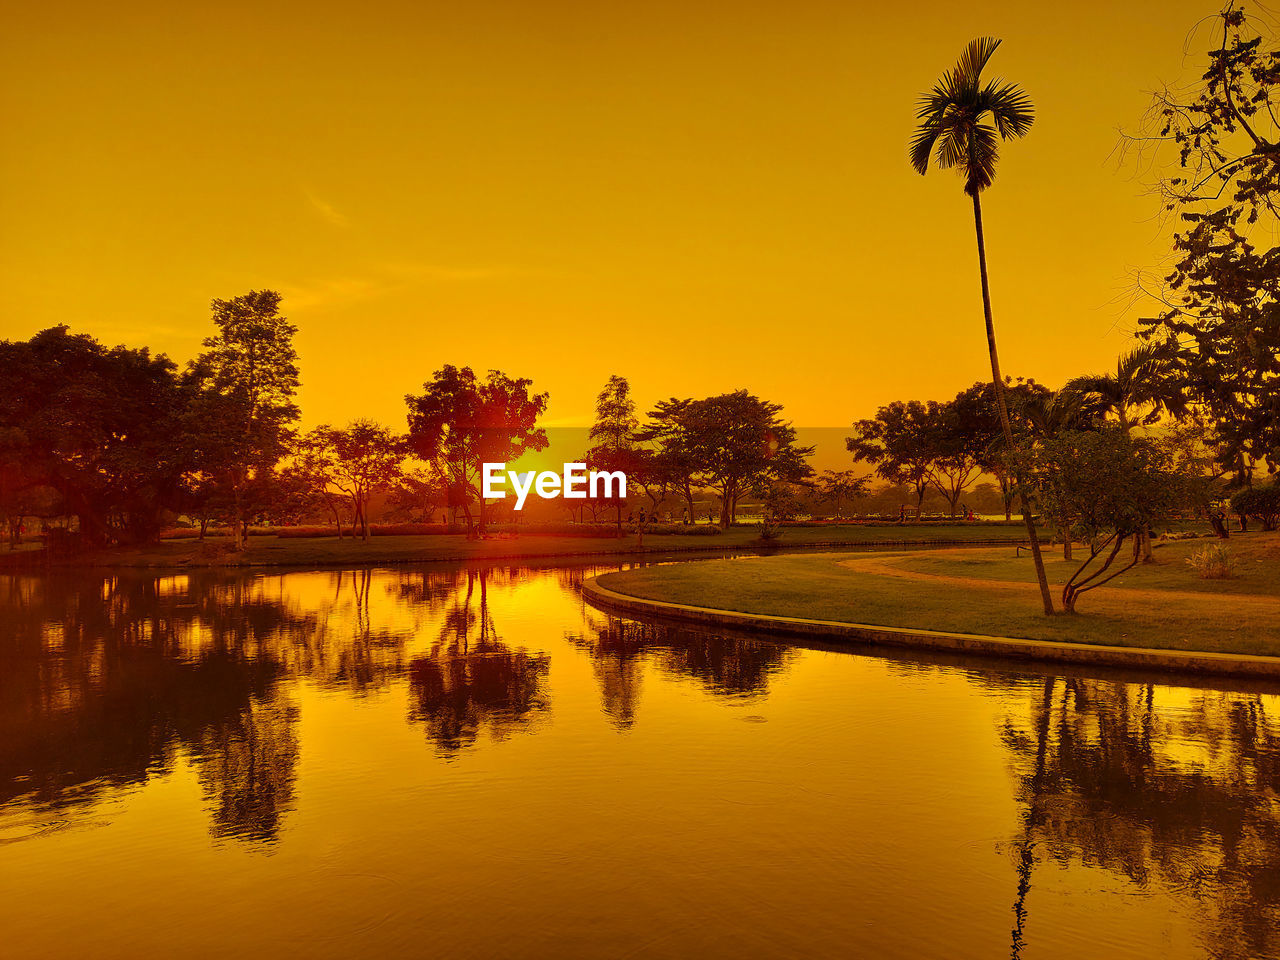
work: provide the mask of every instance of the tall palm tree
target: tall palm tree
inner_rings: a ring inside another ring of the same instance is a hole
[[[1033,107],[1027,95],[1018,86],[995,79],[983,85],[980,78],[983,69],[1002,41],[989,37],[972,40],[956,65],[931,90],[920,98],[917,116],[919,124],[910,146],[910,161],[919,174],[926,174],[932,156],[939,168],[955,168],[964,181],[964,192],[972,198],[975,222],[983,303],[994,393],[1007,449],[1014,450],[1014,441],[999,363],[992,317],[981,210],[980,193],[994,182],[1000,141],[1026,136],[1034,119]],[[1046,616],[1054,612],[1036,531],[1025,491],[1019,483],[1019,502],[1028,535]]]

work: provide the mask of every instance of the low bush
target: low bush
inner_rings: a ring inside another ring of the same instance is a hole
[[[783,524],[776,520],[770,519],[761,522],[759,527],[760,531],[760,540],[767,542],[772,542],[781,538],[783,533]]]
[[[1218,544],[1212,544],[1202,548],[1186,558],[1186,562],[1197,570],[1200,579],[1228,579],[1233,575],[1235,560],[1224,545]]]

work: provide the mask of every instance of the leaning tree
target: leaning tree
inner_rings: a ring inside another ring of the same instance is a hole
[[[1007,449],[1014,450],[1014,438],[1005,397],[994,331],[986,257],[980,194],[994,182],[1000,141],[1027,135],[1035,118],[1029,97],[1016,85],[998,78],[982,83],[981,72],[1002,41],[988,37],[972,40],[956,65],[928,92],[921,96],[917,114],[918,126],[910,146],[910,163],[922,175],[926,173],[931,159],[941,168],[954,168],[961,176],[973,206],[987,340],[995,397]],[[1020,489],[1019,497],[1046,616],[1054,612],[1036,531],[1026,493]]]

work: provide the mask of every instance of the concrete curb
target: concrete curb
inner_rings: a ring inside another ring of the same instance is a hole
[[[1280,678],[1280,657],[1226,654],[1034,640],[800,618],[782,617],[716,609],[638,598],[613,591],[591,578],[582,585],[585,600],[602,610],[641,618],[655,617],[714,631],[718,628],[744,629],[776,636],[855,645],[887,646],[1000,658],[1220,676]]]

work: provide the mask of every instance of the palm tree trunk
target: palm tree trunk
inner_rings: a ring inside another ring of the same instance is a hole
[[[985,321],[993,381],[993,390],[1007,448],[1011,454],[1014,450],[1014,440],[1005,397],[1003,380],[1000,369],[993,325],[980,201],[976,192],[972,196],[973,202]],[[1027,532],[1042,600],[1045,615],[1049,616],[1055,613],[1045,571],[1038,538],[1027,497],[1016,472],[1014,478],[1017,483],[1019,503]]]

